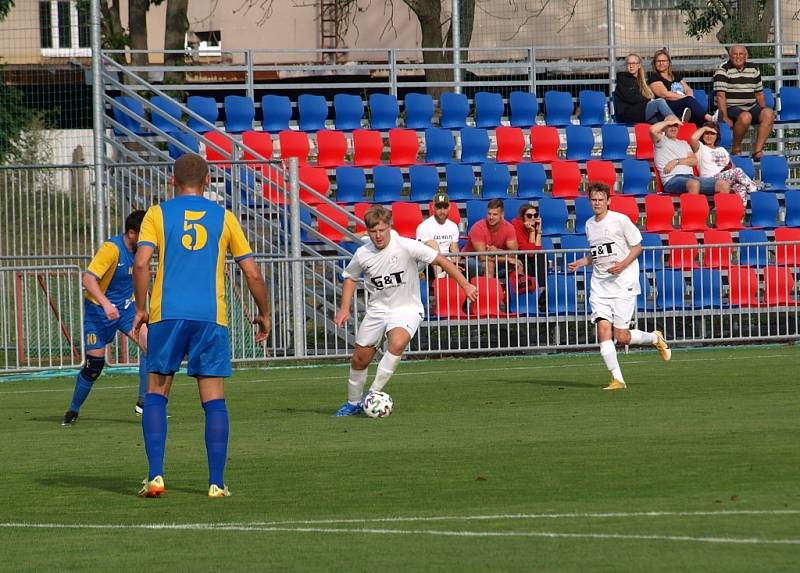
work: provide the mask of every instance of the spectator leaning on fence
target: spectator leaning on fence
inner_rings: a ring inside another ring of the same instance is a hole
[[[486,218],[475,223],[471,228],[468,234],[469,241],[465,247],[464,252],[490,252],[492,256],[474,257],[467,260],[468,276],[483,275],[490,277],[504,278],[508,272],[516,270],[517,264],[517,258],[511,254],[501,254],[500,251],[518,251],[518,244],[514,227],[504,217],[504,202],[500,199],[493,199],[488,203]]]
[[[760,71],[747,62],[748,54],[747,49],[742,45],[733,45],[729,51],[729,60],[720,66],[713,78],[714,82],[713,88],[716,94],[716,101],[719,113],[719,120],[728,124],[733,129],[733,140],[730,152],[736,155],[740,154],[742,141],[751,124],[758,125],[752,155],[753,159],[758,160],[763,154],[763,147],[772,129],[775,117],[774,111],[766,105]]]
[[[626,57],[626,70],[617,74],[616,79],[617,83],[613,94],[614,100],[616,120],[622,123],[654,123],[661,120],[666,116],[672,114],[671,109],[663,98],[656,98],[646,81],[644,70],[641,64],[641,59],[638,54],[632,53]]]
[[[654,145],[654,162],[662,182],[664,192],[672,194],[680,194],[685,193],[711,195],[715,193],[730,193],[730,186],[727,181],[714,179],[713,177],[699,177],[695,175],[694,168],[697,164],[697,158],[688,143],[677,138],[681,121],[674,115],[650,127],[649,133]]]

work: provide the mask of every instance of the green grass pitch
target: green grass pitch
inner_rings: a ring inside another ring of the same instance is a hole
[[[59,422],[72,394],[72,377],[0,383],[0,427],[5,494],[0,505],[0,570],[21,571],[619,571],[796,571],[800,562],[800,349],[795,346],[677,350],[668,364],[652,351],[619,355],[629,389],[621,393],[600,390],[610,379],[598,354],[504,358],[403,361],[387,389],[396,401],[394,415],[382,420],[331,417],[345,397],[347,365],[284,367],[237,371],[227,386],[231,433],[226,479],[233,497],[208,500],[202,412],[193,380],[180,375],[172,391],[166,463],[166,495],[159,499],[139,499],[135,494],[147,471],[140,426],[132,411],[137,383],[135,374],[104,373],[73,428],[62,428]]]

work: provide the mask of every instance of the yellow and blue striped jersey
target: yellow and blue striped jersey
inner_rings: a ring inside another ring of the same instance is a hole
[[[225,326],[227,322],[224,280],[224,268],[228,250],[237,262],[253,254],[239,222],[232,213],[220,206],[200,196],[179,196],[173,199],[149,208],[141,225],[138,244],[151,246],[158,250],[158,266],[151,294],[149,315],[151,323],[177,319],[213,322]]]
[[[121,309],[129,305],[133,298],[132,270],[134,257],[133,252],[127,248],[124,242],[123,234],[109,239],[101,245],[89,265],[87,272],[91,274],[97,278],[100,289],[112,304]],[[87,290],[84,297],[95,304],[100,304]]]

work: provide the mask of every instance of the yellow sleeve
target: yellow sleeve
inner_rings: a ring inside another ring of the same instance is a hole
[[[239,222],[231,212],[226,210],[225,215],[225,224],[226,232],[229,238],[228,243],[228,247],[235,260],[239,260],[248,256],[252,255],[252,250],[246,238]]]
[[[159,239],[162,235],[163,225],[163,217],[160,206],[154,205],[148,209],[142,222],[138,239],[138,244],[146,243],[154,247],[159,247]]]
[[[104,242],[98,250],[89,265],[87,271],[94,275],[101,283],[104,276],[111,268],[113,274],[119,259],[119,251],[116,245],[112,242]],[[106,289],[108,280],[106,283]]]

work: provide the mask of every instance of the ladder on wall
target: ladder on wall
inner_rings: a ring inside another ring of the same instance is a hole
[[[320,48],[327,50],[337,50],[340,46],[339,30],[340,14],[340,9],[338,0],[320,0]],[[336,63],[336,54],[331,52],[323,54],[325,63]]]

